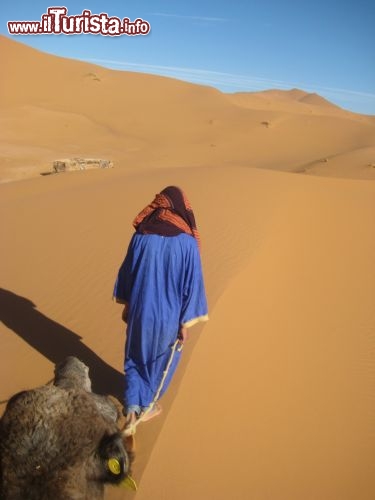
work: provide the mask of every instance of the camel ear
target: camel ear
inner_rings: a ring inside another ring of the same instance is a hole
[[[107,462],[107,466],[109,471],[116,476],[119,476],[121,473],[121,464],[116,458],[112,457],[113,458],[109,458]],[[124,479],[123,479],[118,483],[121,487],[132,490],[133,491],[137,491],[138,487],[135,481],[130,475],[126,475]]]
[[[108,470],[112,475],[116,476],[120,476],[122,472],[122,465],[121,460],[115,457],[109,457],[106,464]]]
[[[124,448],[120,433],[116,433],[103,436],[99,446],[99,455],[105,470],[105,480],[112,483],[120,483],[127,475],[129,467],[129,461],[128,456]]]

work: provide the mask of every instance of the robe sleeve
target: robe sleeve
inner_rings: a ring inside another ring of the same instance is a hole
[[[184,284],[182,306],[180,320],[180,324],[186,327],[193,326],[195,323],[208,320],[208,312],[206,294],[205,289],[200,255],[198,247],[194,240],[193,244],[190,248],[189,252],[187,252]]]
[[[132,268],[133,254],[132,241],[131,239],[127,253],[121,266],[118,272],[117,278],[114,287],[113,296],[113,300],[119,303],[124,304],[129,303],[130,298],[130,294],[132,286]]]

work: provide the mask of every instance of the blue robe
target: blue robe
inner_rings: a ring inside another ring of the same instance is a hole
[[[125,403],[127,407],[145,409],[151,404],[160,388],[159,397],[164,393],[168,386],[179,361],[181,353],[176,350],[167,376],[162,386],[163,375],[171,355],[171,349],[177,338],[180,325],[188,327],[198,321],[207,320],[207,304],[198,245],[193,237],[184,233],[177,236],[167,237],[154,234],[144,234],[134,233],[124,261],[119,271],[114,290],[114,298],[119,302],[128,304],[127,335],[125,350],[125,370],[126,378]]]

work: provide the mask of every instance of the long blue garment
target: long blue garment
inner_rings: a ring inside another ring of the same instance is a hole
[[[159,388],[171,353],[171,347],[177,338],[180,325],[190,326],[198,321],[207,319],[207,304],[198,245],[193,237],[184,233],[177,236],[168,237],[151,234],[141,234],[135,233],[131,241],[124,261],[119,271],[114,290],[114,296],[117,301],[128,304],[127,336],[125,351],[125,370],[126,378],[125,403],[127,407],[132,406],[146,408],[152,403]],[[176,351],[167,377],[160,393],[160,397],[167,389],[180,358],[180,352]]]

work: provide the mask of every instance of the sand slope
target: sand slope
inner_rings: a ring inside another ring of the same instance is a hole
[[[61,157],[80,156],[112,158],[119,168],[133,169],[170,166],[236,165],[305,172],[305,165],[324,159],[339,155],[344,158],[354,150],[363,152],[342,171],[325,163],[323,171],[319,168],[309,168],[308,173],[346,177],[375,179],[374,158],[372,149],[375,145],[375,118],[347,112],[329,103],[319,96],[298,90],[226,95],[214,89],[156,76],[108,70],[91,64],[60,58],[39,52],[11,39],[0,36],[0,49],[2,60],[2,70],[0,82],[0,99],[2,138],[0,150],[0,180],[4,181],[38,175],[51,169],[51,162]]]
[[[374,392],[374,325],[373,299],[375,278],[374,257],[375,243],[371,220],[375,208],[374,191],[320,183],[295,183],[291,178],[279,182],[286,190],[286,195],[274,200],[277,215],[267,226],[260,245],[229,284],[214,309],[210,322],[203,332],[180,389],[144,475],[139,499],[149,498],[153,491],[162,491],[160,498],[239,499],[371,499],[375,492],[375,483],[372,472],[374,444],[373,423],[375,415]]]
[[[372,499],[375,488],[372,471],[374,442],[372,425],[375,414],[374,385],[375,319],[372,298],[375,292],[374,233],[375,185],[361,181],[331,180],[249,169],[208,168],[196,169],[168,169],[128,175],[121,171],[82,172],[3,185],[1,200],[2,225],[6,236],[3,246],[1,307],[3,324],[1,334],[3,361],[0,374],[2,400],[17,390],[43,383],[51,378],[53,362],[67,352],[75,352],[89,362],[97,389],[120,392],[123,343],[124,339],[118,308],[110,299],[114,277],[130,236],[132,215],[161,187],[171,182],[184,186],[194,204],[203,237],[203,257],[210,308],[210,323],[192,333],[181,370],[164,403],[164,417],[139,429],[135,475],[140,484],[139,498],[148,498],[153,494],[162,499],[189,498],[205,499],[248,498],[297,500],[301,498]],[[226,211],[218,218],[208,206],[215,200],[225,200]],[[123,492],[110,489],[107,498],[123,498]]]
[[[164,413],[160,418],[140,427],[137,436],[138,453],[134,473],[140,487],[136,498],[216,500],[372,500],[375,494],[374,465],[375,314],[373,305],[375,293],[375,182],[353,178],[371,178],[375,169],[364,165],[374,154],[374,119],[345,112],[299,90],[227,96],[211,89],[151,76],[115,72],[42,54],[2,37],[0,43],[8,74],[1,82],[2,135],[0,170],[2,181],[34,177],[0,184],[1,259],[0,322],[0,413],[13,392],[45,383],[53,377],[53,364],[68,354],[75,354],[89,364],[95,390],[121,395],[124,333],[119,306],[111,301],[113,283],[130,238],[134,216],[162,188],[172,183],[184,187],[194,207],[203,243],[202,254],[210,311],[210,322],[193,328],[177,376],[163,401]],[[117,168],[40,177],[40,173],[57,155],[81,154],[117,158]],[[107,499],[133,498],[135,494],[112,488],[107,490]],[[285,168],[302,174],[274,171]]]

